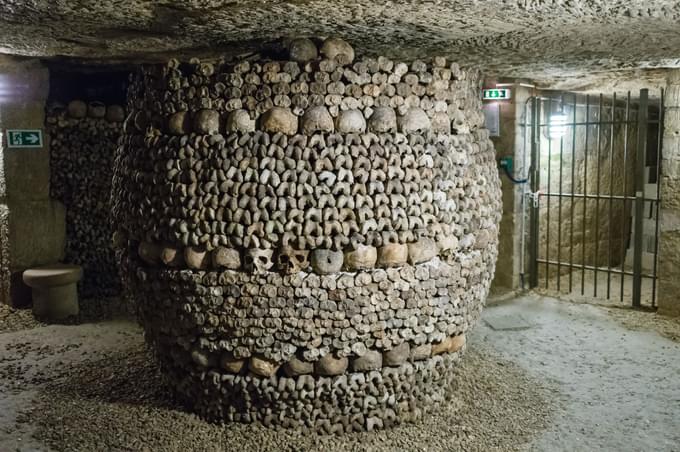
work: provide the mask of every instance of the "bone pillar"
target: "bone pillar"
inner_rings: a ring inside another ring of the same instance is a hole
[[[142,322],[170,383],[187,405],[206,418],[340,432],[386,427],[417,419],[427,410],[450,395],[455,365],[465,347],[465,335],[478,319],[494,272],[500,211],[500,189],[492,145],[483,124],[477,72],[439,58],[407,64],[383,58],[356,58],[348,43],[335,39],[318,47],[319,52],[298,51],[315,43],[295,41],[294,59],[279,61],[259,59],[221,64],[197,61],[145,68],[131,86],[124,138],[116,157],[113,187],[113,214],[119,227],[116,234],[124,282],[139,305]]]

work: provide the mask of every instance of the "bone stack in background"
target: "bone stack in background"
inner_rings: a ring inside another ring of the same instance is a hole
[[[106,106],[98,102],[87,103],[75,99],[66,106],[54,105],[47,109],[46,126],[50,141],[50,188],[52,197],[62,202],[66,209],[66,233],[65,262],[82,265],[84,274],[79,287],[80,296],[85,298],[117,296],[120,292],[121,286],[111,242],[112,230],[110,214],[111,208],[110,201],[114,154],[120,137],[125,116],[123,107],[116,105]]]
[[[320,41],[297,39],[288,43],[289,60],[273,61],[258,57],[232,62],[172,61],[162,67],[147,67],[132,82],[122,144],[116,156],[113,186],[113,214],[118,228],[114,235],[125,285],[138,303],[142,323],[170,384],[189,407],[208,419],[253,422],[336,433],[385,427],[419,419],[424,411],[448,397],[455,386],[454,367],[465,347],[465,334],[479,317],[494,270],[501,205],[499,181],[488,131],[483,128],[478,74],[440,58],[406,64],[380,57],[356,59],[350,45],[339,39]]]

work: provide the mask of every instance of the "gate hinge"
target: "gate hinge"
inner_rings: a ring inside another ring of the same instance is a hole
[[[526,194],[527,198],[531,201],[531,206],[534,208],[538,208],[539,204],[540,190],[539,191],[533,192],[527,192]]]

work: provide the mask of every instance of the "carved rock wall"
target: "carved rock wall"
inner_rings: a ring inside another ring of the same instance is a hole
[[[500,213],[500,189],[493,148],[483,124],[478,75],[440,57],[428,62],[397,63],[385,58],[355,60],[353,48],[339,38],[320,43],[302,39],[291,41],[289,61],[273,61],[260,57],[233,62],[170,61],[165,67],[147,67],[131,84],[124,139],[116,157],[113,187],[113,213],[119,228],[115,235],[125,283],[137,301],[144,327],[172,387],[188,405],[207,418],[303,427],[332,432],[379,428],[414,419],[450,393],[454,365],[465,346],[465,334],[478,318],[494,271]]]

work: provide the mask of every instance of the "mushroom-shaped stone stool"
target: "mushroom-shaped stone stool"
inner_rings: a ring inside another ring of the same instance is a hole
[[[33,311],[34,315],[54,319],[63,319],[72,315],[77,315],[79,310],[76,283],[82,278],[82,271],[81,266],[65,264],[53,264],[25,270],[23,274],[23,281],[32,289]]]

